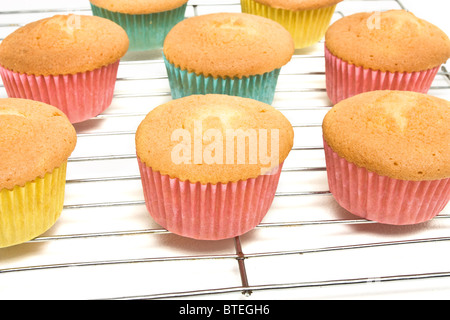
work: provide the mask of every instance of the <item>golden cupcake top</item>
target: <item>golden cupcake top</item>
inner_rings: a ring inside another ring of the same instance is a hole
[[[344,0],[252,0],[258,3],[275,8],[294,11],[309,10],[317,9],[332,6],[337,4]]]
[[[285,116],[270,105],[251,99],[225,95],[208,94],[210,95],[194,95],[170,101],[153,109],[140,124],[136,133],[136,149],[138,158],[149,167],[165,175],[185,181],[215,184],[233,182],[257,177],[278,167],[288,155],[293,145],[293,128]]]
[[[367,169],[380,175],[403,180],[434,180],[450,177],[450,102],[436,97],[419,93],[403,91],[374,91],[361,94],[342,101],[335,105],[326,115],[323,122],[323,135],[326,142],[339,156],[356,165]]]
[[[117,61],[127,52],[129,43],[126,32],[117,24],[101,17],[77,15],[58,15],[29,23],[8,35],[0,44],[0,65],[14,72],[44,76],[51,75],[72,74],[89,71],[108,65]]]
[[[367,12],[357,13],[340,19],[331,25],[327,31],[325,38],[326,47],[332,54],[349,63],[371,69],[392,72],[411,72],[427,70],[439,66],[450,58],[450,41],[447,35],[435,25],[417,17],[412,13],[402,10],[392,10],[384,12]]]
[[[75,148],[77,137],[73,126],[63,112],[52,106],[39,102],[30,100],[10,98],[0,99],[0,189],[11,189],[17,186],[22,186],[53,171],[65,162]]]
[[[165,40],[163,50],[165,56],[168,61],[183,70],[206,76],[220,77],[239,77],[265,73],[281,67],[290,61],[294,52],[294,42],[289,32],[278,23],[269,19],[254,15],[243,13],[215,13],[188,18],[177,24],[168,34]]]
[[[98,7],[114,12],[118,12],[128,14],[147,14],[160,12],[172,10],[181,6],[188,2],[188,0],[136,0],[132,1],[126,0],[90,0],[90,3]]]

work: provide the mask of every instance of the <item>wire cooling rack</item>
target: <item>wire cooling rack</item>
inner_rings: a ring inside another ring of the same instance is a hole
[[[134,133],[139,123],[152,108],[171,99],[169,85],[160,51],[127,54],[120,65],[113,104],[102,114],[77,126],[78,144],[69,160],[65,207],[59,220],[48,232],[29,242],[0,250],[0,299],[223,299],[246,300],[255,299],[450,298],[450,224],[448,207],[432,221],[414,226],[387,226],[357,218],[338,206],[328,190],[320,127],[324,115],[331,107],[325,91],[323,41],[310,48],[296,51],[292,61],[282,69],[273,105],[288,117],[295,129],[294,147],[285,163],[273,205],[262,223],[253,230],[237,238],[218,241],[198,241],[174,235],[155,224],[146,211],[135,154]],[[25,23],[60,13],[91,14],[88,2],[78,2],[79,7],[74,7],[73,1],[27,1],[27,7],[0,12],[0,39]],[[354,12],[405,8],[400,1],[346,1],[338,5],[332,21]],[[190,0],[186,14],[190,16],[222,11],[240,12],[239,1]],[[450,99],[450,76],[444,65],[428,93]],[[0,97],[6,97],[6,91],[0,86]]]

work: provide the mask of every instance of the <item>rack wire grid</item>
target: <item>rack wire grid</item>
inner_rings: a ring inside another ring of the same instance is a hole
[[[78,136],[77,148],[69,159],[65,203],[61,217],[48,232],[30,241],[16,246],[0,249],[0,299],[231,299],[235,300],[266,299],[403,299],[450,298],[450,224],[448,207],[430,222],[409,226],[388,226],[358,218],[339,207],[328,190],[321,134],[321,123],[324,115],[331,107],[325,88],[323,40],[316,45],[296,52],[289,64],[282,68],[273,106],[285,114],[294,126],[295,134],[294,146],[286,161],[273,205],[261,224],[251,231],[236,238],[217,241],[202,241],[181,237],[171,233],[154,223],[145,206],[135,153],[134,134],[139,123],[151,109],[171,99],[169,86],[160,50],[150,52],[128,53],[121,62],[112,105],[103,113],[90,120],[75,125]],[[87,1],[77,3],[52,0],[47,7],[42,7],[45,1],[27,3],[27,9],[0,11],[0,39],[26,23],[59,13],[92,14]],[[354,12],[405,8],[398,0],[372,1],[347,0],[339,4],[332,21]],[[186,17],[214,12],[240,12],[240,2],[223,0],[189,0]],[[435,80],[429,94],[450,99],[450,77],[445,64]],[[7,97],[3,84],[0,88],[0,97]]]

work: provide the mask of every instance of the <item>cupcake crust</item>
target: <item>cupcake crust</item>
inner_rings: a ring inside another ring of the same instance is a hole
[[[63,112],[52,106],[40,102],[23,99],[7,98],[0,101],[0,190],[13,188],[17,186],[23,186],[27,183],[43,177],[63,164],[68,158],[76,146],[76,131]]]
[[[392,72],[413,72],[431,69],[439,66],[450,58],[450,40],[444,32],[434,25],[404,10],[391,10],[384,12],[367,12],[357,13],[340,19],[330,26],[325,35],[326,46],[331,53],[341,59],[351,64],[369,69]]]
[[[309,10],[317,9],[332,6],[342,1],[343,0],[253,0],[259,3],[270,7],[275,8],[294,11]]]
[[[165,40],[163,51],[167,60],[178,68],[206,76],[221,77],[241,77],[265,73],[281,67],[290,61],[294,52],[294,42],[289,32],[278,23],[269,19],[254,15],[243,13],[216,13],[189,18],[179,23],[170,31]]]
[[[415,92],[399,91],[374,91],[360,94],[342,101],[335,105],[326,115],[323,122],[323,137],[326,142],[339,156],[356,165],[381,175],[396,179],[417,181],[442,179],[450,177],[450,102],[439,98]]]
[[[147,166],[163,175],[194,183],[211,184],[234,182],[258,177],[262,174],[270,171],[284,161],[293,146],[293,129],[290,123],[281,112],[269,105],[252,99],[223,95],[210,94],[208,95],[193,95],[171,101],[155,108],[148,114],[138,127],[136,134],[136,149],[138,158]],[[239,132],[249,134],[243,145],[234,135]],[[189,155],[183,161],[179,161],[179,147],[186,144],[183,156]],[[263,160],[261,153],[270,157],[277,155],[276,162]],[[245,159],[239,157],[240,150],[245,155]],[[259,137],[266,133],[267,141]],[[257,149],[249,148],[250,143]],[[226,141],[234,141],[233,145]],[[211,160],[208,156],[217,158]],[[233,158],[227,157],[230,153]]]
[[[127,52],[129,43],[128,37],[124,29],[110,20],[95,16],[71,15],[58,15],[30,23],[18,29],[6,37],[0,44],[0,65],[9,70],[30,75],[55,75],[74,74],[93,70],[116,62]]]
[[[90,3],[98,7],[114,12],[118,12],[128,14],[148,14],[167,11],[177,8],[188,2],[188,0],[163,0],[165,1],[157,0],[133,0],[131,4],[129,0],[90,0]]]

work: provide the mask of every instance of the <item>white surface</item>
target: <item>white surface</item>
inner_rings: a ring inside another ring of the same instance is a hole
[[[110,108],[101,116],[76,126],[79,138],[68,169],[66,199],[66,209],[54,227],[35,241],[9,248],[0,249],[0,299],[89,299],[127,297],[167,294],[171,296],[201,290],[186,297],[201,299],[345,299],[363,298],[386,299],[450,299],[450,277],[421,280],[383,281],[386,277],[450,271],[450,242],[445,238],[450,236],[449,206],[437,218],[421,225],[400,227],[385,226],[374,223],[350,223],[355,217],[339,207],[330,195],[278,196],[260,227],[240,237],[249,284],[254,292],[248,297],[243,295],[233,239],[218,241],[199,241],[183,238],[163,231],[152,221],[145,208],[139,179],[93,182],[77,181],[81,179],[132,176],[139,175],[134,152],[134,132],[144,115],[153,108],[170,99],[165,70],[159,52],[140,56],[129,54],[120,66],[115,98]],[[274,103],[295,125],[295,146],[321,146],[320,126],[298,127],[302,124],[320,124],[330,104],[324,89],[324,66],[322,46],[318,45],[298,53],[282,71]],[[282,172],[278,193],[328,190],[325,171]],[[449,1],[424,1],[401,0],[408,9],[449,31],[448,11],[438,7]],[[24,1],[6,2],[2,0],[0,11],[30,10],[57,7],[68,13],[72,8],[89,9],[87,1]],[[338,6],[334,19],[352,12],[398,8],[396,1],[359,1],[347,0]],[[324,167],[323,150],[305,151],[293,150],[286,161],[285,170],[300,167]],[[0,14],[0,39],[20,25],[54,13],[53,12],[31,13]],[[198,4],[197,14],[222,11],[240,11],[239,5],[203,5],[217,2],[191,0],[189,4]],[[441,75],[436,78],[430,94],[450,99],[450,82]],[[127,159],[98,161],[76,161],[83,157],[130,155]],[[329,285],[321,282],[355,278],[359,284]],[[344,249],[349,246],[371,243],[388,243],[393,245],[367,248]],[[408,241],[434,238],[440,240],[394,245],[397,241]],[[125,80],[125,78],[156,77],[152,80]],[[0,97],[7,97],[4,88],[0,86]],[[276,226],[272,223],[287,223],[289,227]],[[186,15],[193,15],[194,11],[190,5]],[[141,57],[155,61],[134,61]],[[33,266],[44,267],[37,270],[25,269]],[[220,4],[237,2],[221,0]],[[110,132],[119,133],[114,135],[101,135]],[[108,235],[114,232],[124,233],[119,235]],[[320,72],[316,76],[307,72]]]

